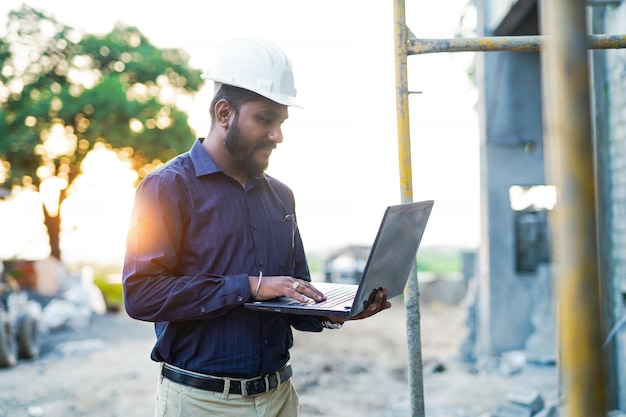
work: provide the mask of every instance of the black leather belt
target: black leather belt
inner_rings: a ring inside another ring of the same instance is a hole
[[[168,379],[181,384],[199,389],[217,392],[224,392],[226,381],[230,381],[229,393],[241,395],[245,397],[259,394],[267,392],[277,387],[281,383],[289,379],[292,375],[292,366],[288,364],[275,373],[248,379],[217,378],[188,372],[174,368],[165,363],[162,367],[162,376]]]

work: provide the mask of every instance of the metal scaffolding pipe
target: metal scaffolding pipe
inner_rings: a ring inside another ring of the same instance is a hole
[[[404,0],[394,0],[394,34],[396,93],[397,133],[401,198],[402,202],[410,202],[413,200],[409,111],[408,99],[409,95],[408,86],[407,63],[408,29],[405,22],[405,9]],[[406,316],[406,325],[408,348],[408,376],[410,391],[411,417],[424,417],[425,413],[424,401],[422,363],[420,317],[417,271],[415,265],[408,278],[404,293]]]
[[[528,52],[539,51],[544,47],[546,40],[546,36],[501,36],[497,37],[467,38],[435,39],[424,39],[408,38],[407,54],[412,55],[443,52],[469,52],[473,51],[484,52],[500,52],[505,51]],[[626,35],[591,35],[587,37],[587,47],[590,49],[611,49],[626,48]]]
[[[606,414],[600,310],[600,282],[598,266],[597,224],[595,178],[589,89],[588,46],[584,0],[550,0],[542,2],[543,32],[548,36],[542,56],[544,77],[543,89],[546,165],[550,182],[556,185],[558,192],[558,201],[551,219],[555,265],[555,285],[558,305],[560,364],[566,410],[565,414],[573,417],[602,416]]]

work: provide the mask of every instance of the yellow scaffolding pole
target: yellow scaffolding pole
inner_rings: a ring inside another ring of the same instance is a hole
[[[558,202],[554,210],[551,224],[554,238],[555,278],[558,310],[560,366],[567,415],[574,417],[606,415],[606,402],[604,390],[604,365],[602,347],[600,304],[600,281],[598,265],[597,224],[594,156],[589,87],[588,46],[585,38],[586,28],[585,0],[551,0],[544,2],[545,31],[549,38],[542,56],[544,81],[543,85],[544,119],[547,171],[558,190]]]
[[[395,69],[398,148],[400,181],[402,202],[411,202],[413,198],[409,114],[408,98],[407,51],[409,32],[405,22],[404,0],[394,0]],[[425,412],[424,403],[421,346],[420,314],[419,305],[417,273],[415,265],[409,276],[404,295],[406,318],[407,341],[409,346],[408,368],[408,375],[410,391],[411,417],[423,417]]]

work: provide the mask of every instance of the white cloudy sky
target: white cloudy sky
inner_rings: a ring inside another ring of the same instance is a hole
[[[273,154],[268,172],[290,185],[296,195],[300,229],[308,249],[326,249],[354,243],[369,244],[373,239],[385,206],[400,203],[396,121],[393,34],[393,1],[336,0],[298,1],[288,0],[170,1],[154,0],[90,2],[71,0],[30,0],[29,5],[49,11],[61,22],[95,33],[104,34],[118,21],[138,27],[157,47],[179,47],[190,52],[192,65],[203,70],[209,64],[212,51],[222,42],[232,37],[251,36],[269,39],[282,47],[292,60],[299,97],[306,109],[290,109],[290,118],[284,128],[285,141]],[[409,89],[423,93],[411,96],[410,107],[414,200],[435,199],[435,206],[422,244],[476,246],[479,233],[479,149],[477,117],[473,108],[476,96],[465,75],[471,53],[409,56]],[[442,0],[437,2],[407,2],[407,24],[418,38],[448,38],[454,36],[465,0]],[[198,94],[190,111],[190,121],[199,136],[208,132],[209,86]],[[22,1],[3,0],[0,6],[0,23],[3,29],[8,10],[19,8]]]

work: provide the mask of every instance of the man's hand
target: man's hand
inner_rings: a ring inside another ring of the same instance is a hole
[[[387,299],[387,289],[379,288],[372,291],[368,300],[364,302],[364,310],[360,313],[352,317],[346,318],[334,317],[330,318],[332,322],[342,323],[349,320],[358,320],[370,317],[382,311],[391,307],[391,303]]]
[[[255,298],[257,300],[267,300],[283,296],[289,297],[304,303],[325,301],[326,296],[307,281],[288,276],[263,276]],[[259,283],[260,277],[250,276],[249,279],[250,283],[251,293],[254,294]]]

